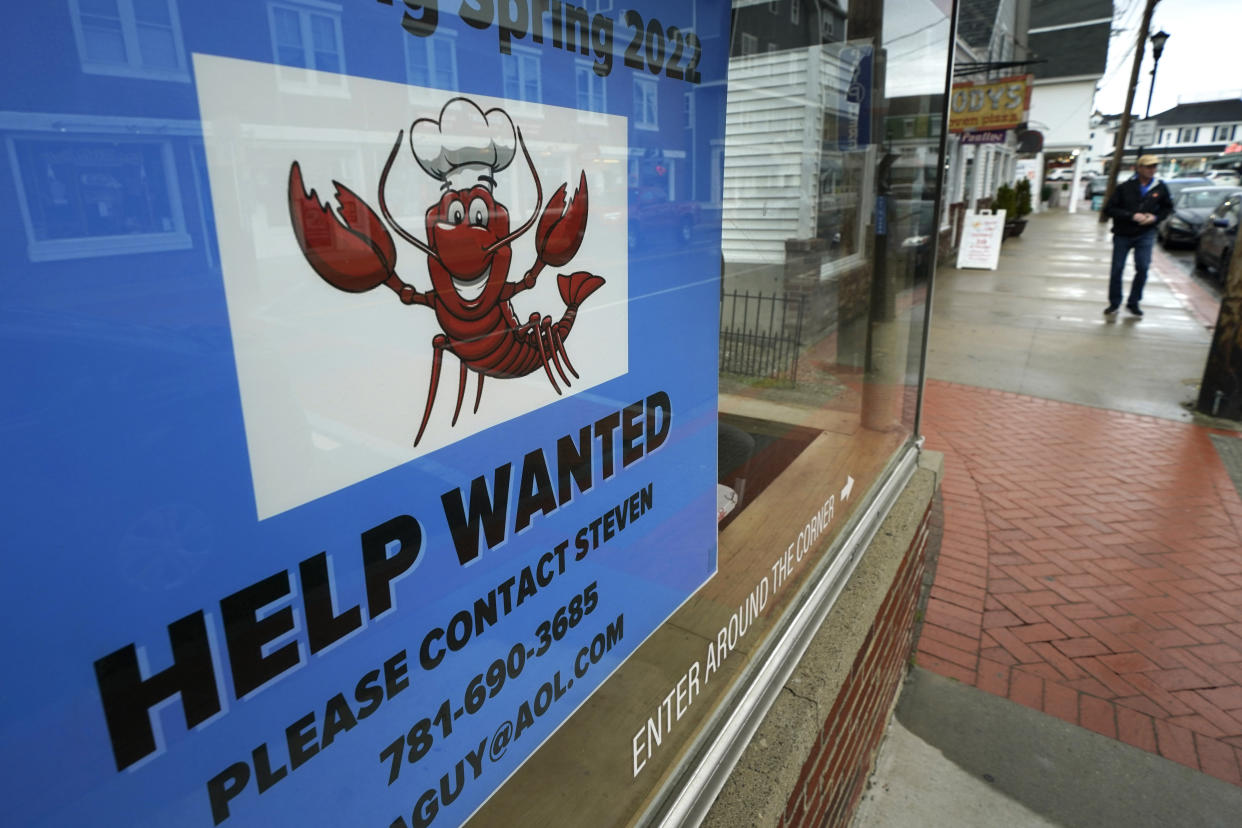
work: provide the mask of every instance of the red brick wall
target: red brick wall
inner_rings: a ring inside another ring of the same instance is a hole
[[[906,553],[883,604],[820,731],[820,737],[802,769],[798,784],[790,799],[781,826],[811,828],[848,825],[858,803],[887,724],[888,715],[912,653],[915,616],[925,565],[930,505],[912,544]]]

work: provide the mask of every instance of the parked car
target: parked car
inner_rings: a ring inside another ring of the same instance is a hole
[[[1165,179],[1160,179],[1169,189],[1171,198],[1175,201],[1179,193],[1187,187],[1196,187],[1215,186],[1216,183],[1196,174],[1197,175]],[[1105,195],[1107,191],[1108,175],[1101,175],[1088,182],[1086,192],[1088,198],[1098,195]],[[1116,179],[1119,184],[1130,178],[1132,174],[1123,174]]]
[[[1207,170],[1202,174],[1207,178],[1215,185],[1220,186],[1242,186],[1242,178],[1237,171],[1231,170],[1219,170]]]
[[[674,201],[669,199],[667,190],[659,187],[630,187],[628,195],[629,215],[631,226],[628,236],[628,245],[631,250],[635,249],[640,237],[639,232],[650,234],[652,239],[671,240],[687,245],[692,239],[700,217],[700,206],[694,201]]]
[[[1194,176],[1165,179],[1159,179],[1165,184],[1169,190],[1171,198],[1175,201],[1182,190],[1188,187],[1197,187],[1212,186],[1212,182],[1204,177],[1195,174]]]
[[[1207,216],[1200,234],[1195,254],[1195,266],[1215,270],[1222,283],[1227,276],[1234,245],[1238,235],[1239,209],[1242,204],[1242,192],[1226,198]]]
[[[1213,186],[1189,187],[1182,190],[1174,200],[1174,212],[1159,224],[1157,229],[1158,239],[1164,248],[1182,245],[1194,247],[1207,215],[1223,201],[1230,196],[1242,193],[1239,187]]]

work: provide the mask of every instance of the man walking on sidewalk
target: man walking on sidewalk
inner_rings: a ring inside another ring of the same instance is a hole
[[[1104,209],[1113,221],[1113,249],[1109,289],[1109,304],[1104,313],[1111,316],[1119,310],[1122,299],[1122,275],[1129,250],[1134,250],[1135,273],[1127,302],[1128,311],[1137,316],[1143,315],[1140,305],[1151,259],[1157,224],[1172,212],[1173,206],[1167,187],[1154,177],[1159,161],[1155,155],[1146,154],[1137,158],[1136,176],[1118,185]]]

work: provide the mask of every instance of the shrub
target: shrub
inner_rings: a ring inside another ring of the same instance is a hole
[[[1017,182],[1016,189],[1016,213],[1018,218],[1022,218],[1031,213],[1032,209],[1031,188],[1030,180],[1026,178],[1022,178]]]
[[[1015,190],[1007,184],[1002,184],[998,190],[995,198],[992,204],[993,209],[998,210],[1005,210],[1007,219],[1011,220],[1016,218],[1017,208],[1018,202]]]

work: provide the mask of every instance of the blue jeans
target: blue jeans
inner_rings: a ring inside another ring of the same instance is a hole
[[[1114,234],[1109,289],[1109,302],[1111,306],[1120,306],[1122,299],[1122,277],[1126,259],[1130,249],[1134,251],[1135,272],[1127,304],[1138,305],[1142,300],[1144,287],[1148,274],[1156,232],[1154,228],[1135,236],[1129,236]]]

